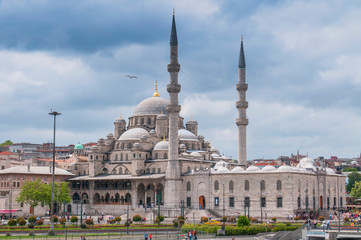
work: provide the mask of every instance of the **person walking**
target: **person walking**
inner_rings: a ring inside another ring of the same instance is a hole
[[[152,234],[150,232],[148,236],[149,240],[152,240]]]
[[[195,230],[193,236],[194,236],[194,240],[197,240],[197,232]]]
[[[147,240],[148,240],[148,233],[146,231],[144,234],[144,239]]]
[[[192,240],[192,231],[189,231],[188,234],[189,240]]]

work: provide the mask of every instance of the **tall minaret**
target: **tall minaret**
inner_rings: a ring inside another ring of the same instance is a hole
[[[166,171],[165,182],[165,203],[166,207],[171,208],[178,208],[181,196],[181,173],[180,164],[178,158],[178,130],[179,114],[181,107],[178,103],[178,94],[180,91],[181,87],[178,83],[178,73],[180,70],[180,66],[178,62],[178,45],[176,27],[175,21],[174,10],[173,9],[173,14],[171,34],[170,39],[170,64],[168,64],[168,71],[170,74],[170,82],[167,86],[167,90],[169,94],[169,104],[166,108],[169,116],[169,136],[168,163]]]
[[[246,66],[243,45],[243,35],[241,38],[241,43],[239,61],[238,67],[239,77],[239,81],[236,86],[239,94],[239,101],[236,102],[236,106],[238,110],[238,118],[236,119],[236,123],[238,127],[238,163],[245,166],[247,162],[247,151],[246,136],[247,138],[246,130],[248,123],[247,115],[246,114],[246,110],[248,107],[248,103],[246,100],[246,92],[248,88],[248,84],[246,82]]]

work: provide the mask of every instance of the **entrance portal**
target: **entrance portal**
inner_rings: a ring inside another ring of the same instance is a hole
[[[199,208],[201,209],[205,209],[205,205],[206,203],[205,198],[203,195],[199,197]]]

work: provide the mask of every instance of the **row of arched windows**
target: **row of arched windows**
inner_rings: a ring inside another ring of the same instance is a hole
[[[135,118],[131,118],[130,121],[130,125],[144,124],[147,123],[148,125],[152,124],[152,119],[148,117],[149,118],[134,117]],[[153,121],[154,123],[155,118]]]
[[[231,179],[228,184],[228,189],[229,191],[233,191],[234,189],[234,183]],[[266,185],[264,180],[261,180],[260,183],[260,190],[262,191],[266,190]],[[277,180],[276,185],[276,189],[278,190],[282,190],[282,182],[279,180]],[[246,180],[245,183],[244,187],[246,191],[248,191],[250,187],[250,184],[248,180]],[[214,183],[214,190],[219,190],[219,182],[216,180]],[[190,191],[190,186],[188,190],[188,183],[190,184],[188,181],[187,186],[187,191],[189,191]]]
[[[162,159],[162,154],[158,153],[160,154],[156,153],[154,155],[155,159]],[[163,159],[168,159],[168,154],[166,153],[163,154]]]

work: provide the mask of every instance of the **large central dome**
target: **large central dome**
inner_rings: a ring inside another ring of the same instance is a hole
[[[132,116],[154,115],[158,115],[162,113],[167,115],[166,107],[169,103],[170,102],[166,99],[160,97],[154,96],[156,97],[151,97],[144,100],[138,104],[133,113]]]

